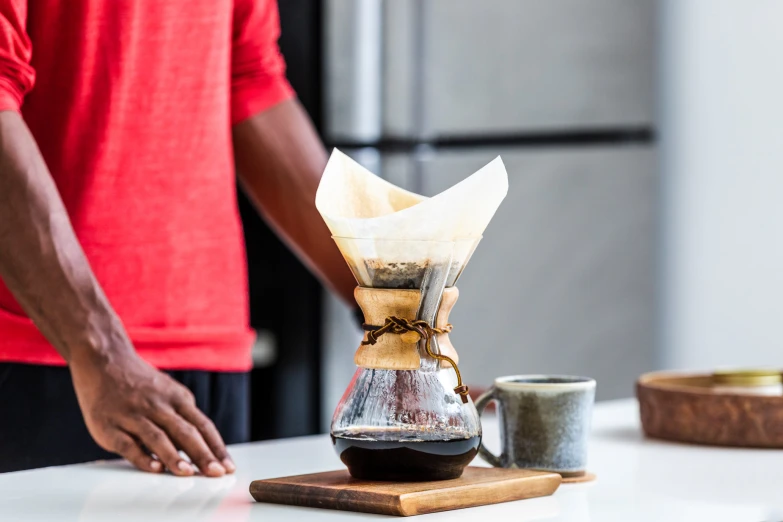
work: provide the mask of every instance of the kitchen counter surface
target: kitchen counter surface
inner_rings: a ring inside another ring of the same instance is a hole
[[[599,476],[597,482],[561,486],[554,496],[423,516],[428,520],[484,520],[517,522],[543,520],[578,522],[585,521],[769,521],[783,521],[783,451],[700,447],[647,440],[641,434],[635,400],[599,403],[596,407],[588,468]],[[250,480],[330,470],[342,467],[326,436],[310,437],[234,446],[231,450],[240,470],[234,475],[215,480],[199,477],[184,478],[141,473],[118,461],[42,469],[0,475],[0,517],[1,521],[144,521],[224,522],[383,519],[379,516],[254,503],[248,492]],[[493,450],[499,446],[497,426],[494,417],[485,417],[485,438]]]

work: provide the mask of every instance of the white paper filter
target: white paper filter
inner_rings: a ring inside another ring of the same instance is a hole
[[[381,259],[386,262],[432,262],[438,246],[413,241],[460,242],[454,250],[455,278],[467,261],[489,222],[507,193],[508,187],[507,174],[500,156],[474,174],[432,198],[428,198],[402,189],[378,177],[335,148],[326,167],[316,195],[316,206],[335,238],[352,238],[358,241],[337,240],[338,245],[360,283],[369,285],[372,278],[363,265],[362,260]]]
[[[445,241],[480,237],[507,193],[508,187],[507,173],[499,156],[474,174],[432,198],[428,198],[402,189],[378,177],[335,148],[325,169],[316,196],[316,205],[332,234],[337,237]]]

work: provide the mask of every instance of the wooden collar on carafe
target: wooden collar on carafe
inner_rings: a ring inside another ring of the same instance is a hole
[[[398,370],[416,370],[420,368],[421,358],[418,347],[418,341],[425,339],[425,348],[432,357],[454,368],[458,379],[458,385],[455,390],[461,397],[463,402],[467,402],[468,388],[462,382],[458,367],[458,355],[448,336],[451,326],[448,322],[448,317],[459,295],[459,290],[455,287],[445,289],[433,328],[424,321],[417,321],[416,317],[421,297],[421,290],[389,289],[381,289],[357,287],[355,291],[355,297],[365,316],[365,339],[357,350],[354,360],[357,366],[366,368]],[[429,338],[437,336],[438,354],[431,352]]]

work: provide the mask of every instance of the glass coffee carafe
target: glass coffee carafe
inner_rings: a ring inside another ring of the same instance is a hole
[[[457,298],[456,282],[481,238],[453,241],[420,241],[365,239],[334,237],[359,284],[355,295],[365,317],[365,338],[354,356],[358,368],[334,413],[331,428],[332,441],[339,456],[353,477],[371,480],[417,481],[453,479],[459,477],[477,453],[482,433],[478,415],[459,374],[457,355],[448,337],[448,315]]]

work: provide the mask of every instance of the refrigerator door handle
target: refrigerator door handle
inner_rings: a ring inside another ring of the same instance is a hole
[[[383,0],[324,0],[324,34],[326,50],[324,61],[324,84],[326,101],[325,120],[325,132],[327,139],[338,142],[361,143],[373,143],[382,137],[382,102]]]

